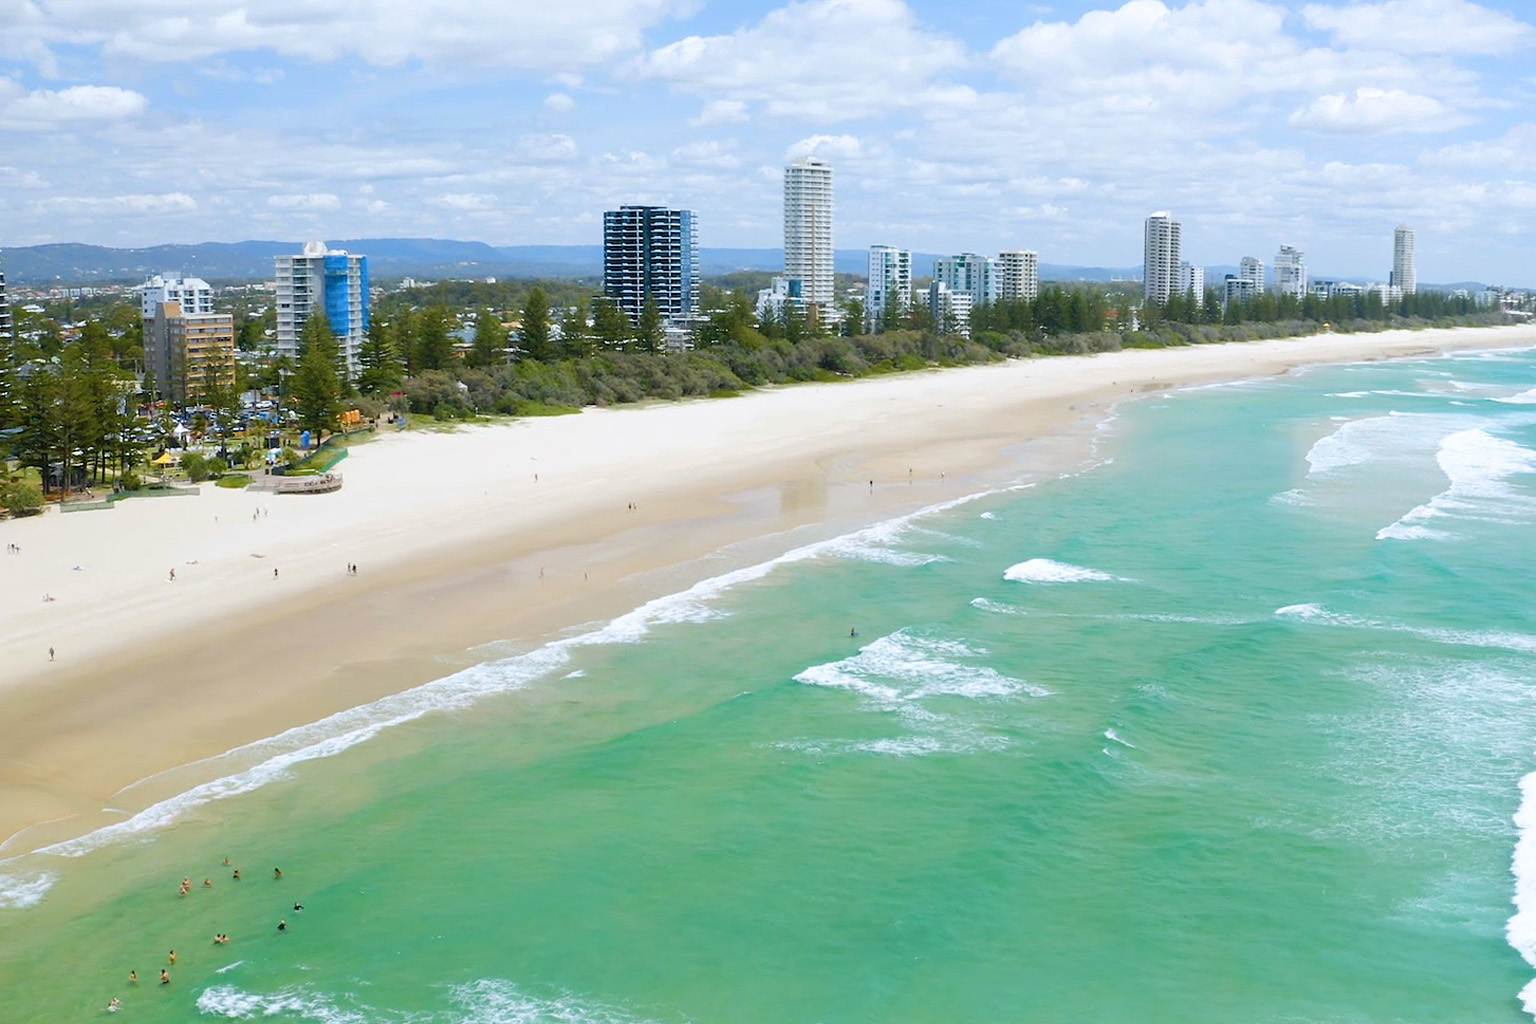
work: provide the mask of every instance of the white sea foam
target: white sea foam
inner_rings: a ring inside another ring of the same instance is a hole
[[[1134,582],[1127,579],[1093,569],[1043,558],[1035,558],[1010,566],[1003,574],[1005,580],[1028,583],[1049,584],[1084,582]]]
[[[216,969],[214,973],[218,975],[222,975],[244,964],[245,960],[241,959]]]
[[[987,520],[994,520],[997,518],[995,513],[988,511],[980,514],[980,518]]]
[[[1270,499],[1270,504],[1298,507],[1311,505],[1312,501],[1304,490],[1296,488],[1272,495]]]
[[[333,997],[301,987],[288,987],[272,993],[251,993],[230,985],[216,985],[205,990],[198,996],[197,1007],[204,1016],[236,1020],[249,1020],[283,1016],[325,1024],[528,1024],[646,1024],[645,1019],[619,1008],[569,995],[546,999],[530,995],[509,983],[494,978],[448,987],[448,1005],[436,1010],[406,1012],[371,1006],[350,996]]]
[[[1457,646],[1468,646],[1527,654],[1536,654],[1536,636],[1508,631],[1482,630],[1462,630],[1432,627],[1420,627],[1402,623],[1383,621],[1331,611],[1315,603],[1305,603],[1283,607],[1275,611],[1276,616],[1325,626],[1376,630],[1411,634],[1433,642]]]
[[[1130,749],[1137,749],[1136,745],[1124,739],[1112,728],[1107,728],[1103,734],[1105,738]]]
[[[1536,771],[1523,777],[1520,783],[1521,801],[1514,817],[1518,835],[1512,860],[1512,870],[1515,881],[1514,904],[1517,911],[1507,920],[1506,936],[1509,943],[1531,966],[1536,967]],[[1536,980],[1532,980],[1519,994],[1526,1013],[1536,1015]]]
[[[1470,425],[1474,421],[1462,416],[1399,413],[1394,411],[1386,415],[1347,420],[1331,433],[1315,442],[1306,455],[1309,476],[1332,473],[1349,468],[1386,461],[1417,457],[1428,452],[1447,431]]]
[[[1017,606],[991,600],[984,597],[976,597],[969,602],[972,607],[997,614],[1020,615],[1029,614],[1026,610]]]
[[[1479,427],[1454,433],[1442,439],[1436,459],[1451,485],[1430,501],[1411,510],[1397,521],[1377,532],[1377,540],[1433,539],[1444,534],[1424,527],[1424,522],[1442,517],[1502,522],[1516,521],[1536,511],[1536,500],[1518,490],[1511,481],[1515,477],[1536,473],[1536,452],[1507,439],[1496,437]]]
[[[24,909],[35,905],[41,901],[57,880],[57,875],[50,872],[43,872],[35,874],[25,875],[0,874],[0,909]]]
[[[910,525],[924,517],[952,509],[981,498],[1022,489],[1031,485],[1019,485],[965,495],[841,536],[799,547],[772,559],[706,579],[680,592],[654,599],[596,629],[549,643],[526,654],[476,665],[434,681],[234,749],[204,762],[238,769],[155,803],[126,819],[35,852],[77,858],[103,846],[140,837],[169,826],[193,810],[219,800],[247,793],[290,776],[293,768],[308,761],[335,756],[390,729],[434,713],[466,709],[484,698],[517,690],[564,667],[577,647],[638,642],[659,625],[708,622],[726,614],[710,603],[738,585],[764,578],[779,567],[823,557],[888,560],[905,566],[938,559],[889,548]]]
[[[1494,400],[1502,403],[1523,405],[1536,404],[1536,389],[1531,389],[1514,395],[1498,398]]]
[[[1047,696],[1049,691],[1003,675],[991,668],[965,662],[987,653],[954,640],[921,636],[907,630],[901,630],[876,640],[852,656],[833,662],[809,667],[794,677],[796,681],[809,685],[850,690],[863,695],[882,708],[896,709],[905,703],[940,696],[958,696],[972,698],[1003,697],[1022,692],[1037,696]]]

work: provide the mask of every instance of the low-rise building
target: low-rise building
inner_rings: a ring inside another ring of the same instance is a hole
[[[936,330],[942,334],[954,334],[969,338],[972,334],[970,321],[973,304],[972,296],[968,291],[952,289],[945,281],[935,279],[929,287],[929,308]]]

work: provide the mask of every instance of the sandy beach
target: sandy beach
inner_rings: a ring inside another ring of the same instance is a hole
[[[108,509],[0,522],[0,538],[21,551],[0,556],[0,835],[10,855],[105,824],[165,794],[142,785],[112,813],[103,810],[126,785],[484,660],[476,645],[525,640],[613,614],[722,570],[710,556],[724,546],[813,524],[871,521],[1019,476],[1047,477],[1083,461],[1096,425],[1122,399],[1183,384],[1279,373],[1305,364],[1398,357],[1453,349],[1536,346],[1536,324],[1517,327],[1347,335],[1044,359],[756,392],[732,399],[585,411],[582,415],[383,435],[357,448],[339,467],[346,485],[335,495],[281,496],[204,486],[197,497],[132,499]]]

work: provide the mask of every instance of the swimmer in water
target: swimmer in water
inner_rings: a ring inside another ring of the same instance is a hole
[[[274,867],[274,879],[282,879],[282,874],[281,869]]]
[[[210,878],[205,878],[203,883],[203,887],[212,887],[213,884]]]
[[[174,949],[169,951],[168,958],[171,965],[175,964],[177,960],[177,955]],[[162,974],[166,973],[162,969]]]
[[[242,877],[239,869],[238,868],[233,871],[233,879],[238,880]]]
[[[280,931],[286,931],[286,921],[281,919],[277,928]]]
[[[169,984],[171,979],[166,969],[162,968],[160,975],[160,982],[163,986]]]
[[[849,634],[850,638],[856,638],[859,634],[856,628],[851,628]]]
[[[301,903],[295,902],[292,909],[296,912],[302,912],[304,908]]]
[[[227,867],[231,865],[231,860],[227,857],[223,859],[223,866]]]
[[[120,1007],[120,998],[113,996],[107,1005],[106,1009],[109,1011],[114,1012]]]
[[[131,969],[129,977],[129,983],[136,985],[138,981],[136,970]]]

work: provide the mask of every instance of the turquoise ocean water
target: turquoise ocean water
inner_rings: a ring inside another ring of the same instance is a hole
[[[431,685],[227,755],[220,777],[102,833],[0,863],[0,1021],[94,1020],[117,994],[123,1020],[472,1024],[920,1022],[1521,1022],[1536,949],[1536,353],[1482,353],[1410,362],[1323,368],[1278,379],[1187,390],[1126,406],[1102,434],[1094,465],[1035,487],[999,490],[837,538],[794,535],[757,561],[727,551],[708,582],[543,646],[517,649]],[[180,953],[170,987],[154,983],[171,947]],[[176,897],[182,875],[216,884]]]

